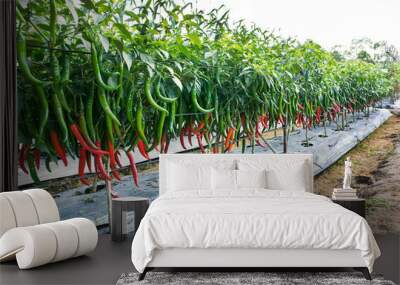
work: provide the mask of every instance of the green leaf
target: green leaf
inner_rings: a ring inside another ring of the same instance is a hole
[[[144,62],[153,72],[155,69],[155,63],[152,57],[147,54],[143,53],[139,53],[139,56],[143,63]]]
[[[100,34],[99,35],[100,41],[106,53],[107,52],[109,51],[109,42],[108,38],[107,38],[104,36]]]
[[[129,71],[132,65],[132,56],[128,53],[125,51],[123,51],[122,54],[124,60],[128,68]]]
[[[125,36],[126,39],[131,39],[131,33],[130,33],[125,25],[120,23],[114,23],[114,26],[120,31],[123,36]]]
[[[172,79],[175,84],[179,89],[182,93],[183,88],[182,81],[181,83],[180,79],[175,76],[172,76]]]
[[[65,3],[69,10],[74,20],[75,25],[78,25],[79,21],[79,17],[75,8],[76,6],[76,1],[70,0],[65,0]]]

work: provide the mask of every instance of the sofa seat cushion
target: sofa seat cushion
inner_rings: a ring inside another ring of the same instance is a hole
[[[27,269],[85,254],[95,249],[98,239],[97,229],[92,221],[82,218],[75,218],[68,220],[31,226],[14,228],[7,231],[0,239],[0,261],[10,260],[16,258],[18,265],[20,269]]]

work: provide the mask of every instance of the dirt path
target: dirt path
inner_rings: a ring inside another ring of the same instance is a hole
[[[346,156],[351,156],[353,163],[353,172],[354,178],[353,188],[358,189],[359,196],[367,198],[367,219],[374,233],[400,232],[400,112],[393,116],[378,129],[355,148],[349,152]],[[315,178],[315,188],[318,193],[328,196],[331,195],[333,188],[340,187],[342,182],[344,161],[344,157],[322,174]]]

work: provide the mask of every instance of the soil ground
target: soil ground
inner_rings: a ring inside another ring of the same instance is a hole
[[[394,115],[390,118],[379,128],[331,167],[315,178],[315,190],[322,195],[330,196],[334,188],[341,187],[343,177],[344,165],[344,161],[347,156],[351,157],[353,164],[353,183],[352,187],[358,190],[358,195],[367,199],[367,219],[374,233],[400,232],[400,112],[393,110]]]

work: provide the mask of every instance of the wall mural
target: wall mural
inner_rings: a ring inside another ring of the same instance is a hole
[[[149,159],[149,152],[168,153],[171,141],[179,141],[182,149],[198,147],[201,152],[224,153],[240,148],[244,153],[249,146],[252,153],[257,146],[266,147],[265,134],[284,126],[287,131],[297,128],[305,130],[303,146],[308,147],[312,129],[319,127],[325,129],[333,123],[340,131],[357,115],[368,115],[381,99],[392,95],[400,68],[394,65],[390,67],[361,59],[345,60],[309,40],[303,43],[239,22],[231,24],[228,11],[223,7],[206,12],[194,8],[191,3],[180,3],[171,0],[115,1],[44,0],[38,1],[20,0],[17,9],[17,31],[20,169],[31,177],[34,183],[41,182],[38,173],[42,160],[49,173],[60,164],[66,166],[72,163],[82,184],[91,185],[103,181],[120,181],[123,170],[122,156],[128,160],[133,184],[140,185],[136,152],[145,160]],[[118,195],[110,187],[111,195]]]

